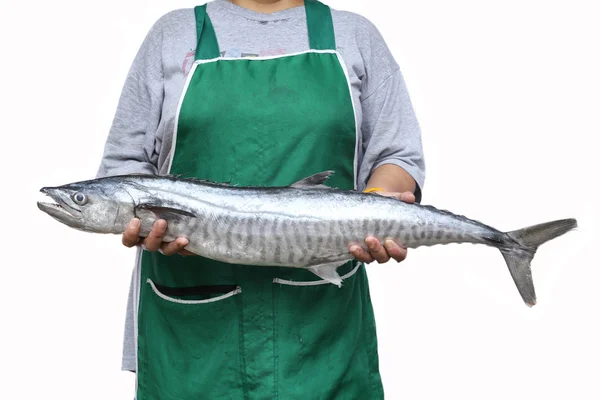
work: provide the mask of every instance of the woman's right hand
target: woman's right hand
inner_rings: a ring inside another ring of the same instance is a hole
[[[145,249],[152,252],[159,251],[166,255],[172,255],[176,254],[187,255],[195,255],[195,254],[183,249],[190,243],[188,239],[184,237],[177,238],[175,241],[167,243],[163,241],[167,228],[167,222],[162,219],[158,220],[154,223],[151,231],[146,238],[140,238],[139,236],[141,224],[139,218],[134,218],[128,226],[122,236],[122,243],[127,247],[132,247],[140,244]]]

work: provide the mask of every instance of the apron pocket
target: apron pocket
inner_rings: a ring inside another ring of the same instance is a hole
[[[151,279],[147,279],[147,283],[149,284],[156,295],[167,301],[180,304],[204,304],[226,299],[237,294],[241,293],[241,288],[236,285],[222,285],[200,286],[179,288],[175,288],[164,286],[154,283]]]
[[[376,364],[376,338],[374,334],[374,322],[369,311],[368,285],[364,267],[360,264],[343,275],[344,280],[341,288],[325,281],[291,281],[275,279],[274,284],[277,339],[279,394],[282,399],[299,399],[303,398],[328,399],[377,399],[381,398],[376,388],[379,383]],[[298,382],[310,382],[310,385],[299,385]]]
[[[157,284],[148,278],[144,286],[140,305],[139,346],[138,400],[222,399],[225,393],[230,398],[244,398],[242,385],[241,318],[242,303],[241,288],[235,285],[202,286],[187,288],[170,288]]]

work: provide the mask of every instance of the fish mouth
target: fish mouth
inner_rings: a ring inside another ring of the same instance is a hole
[[[54,218],[68,225],[72,225],[82,220],[83,218],[81,211],[73,207],[68,204],[69,196],[65,193],[57,188],[46,188],[46,187],[39,190],[56,202],[52,203],[38,201],[37,204],[39,209]]]

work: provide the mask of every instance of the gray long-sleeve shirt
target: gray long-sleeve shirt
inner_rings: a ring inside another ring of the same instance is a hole
[[[184,9],[171,12],[159,19],[149,32],[140,49],[127,76],[114,121],[107,140],[98,176],[136,173],[167,174],[177,108],[187,75],[193,63],[196,44],[195,18],[193,9]],[[332,10],[337,49],[344,61],[348,71],[359,128],[358,176],[358,189],[363,190],[373,170],[383,164],[395,164],[406,170],[415,180],[419,188],[423,187],[425,171],[420,131],[401,72],[378,30],[365,18],[352,13]],[[222,56],[243,57],[277,55],[306,51],[309,47],[304,6],[266,15],[254,12],[232,4],[225,0],[209,2],[207,10],[215,29]],[[122,368],[126,370],[135,370],[134,312],[131,292],[126,323]]]

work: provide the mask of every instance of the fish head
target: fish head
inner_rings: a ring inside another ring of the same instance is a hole
[[[70,227],[87,232],[104,233],[122,233],[125,227],[134,216],[134,211],[131,199],[126,190],[117,186],[103,184],[102,180],[96,180],[69,184],[57,187],[44,187],[40,191],[52,199],[55,203],[38,202],[38,208],[60,222]]]

